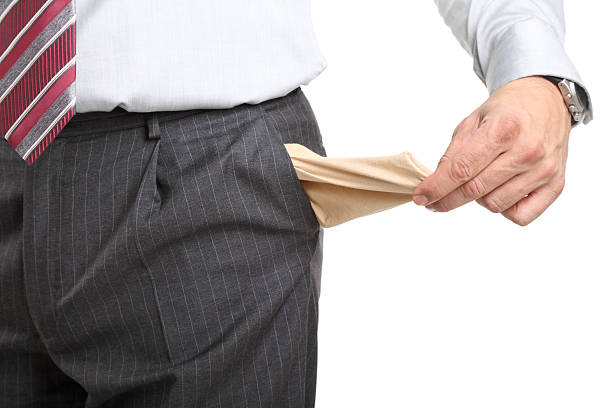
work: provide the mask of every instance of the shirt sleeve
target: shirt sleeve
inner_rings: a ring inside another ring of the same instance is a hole
[[[563,0],[434,0],[442,17],[464,49],[474,58],[474,71],[492,93],[504,84],[516,79],[533,75],[552,76],[569,79],[582,88],[587,97],[583,123],[588,123],[592,118],[592,107],[590,95],[578,73],[567,54],[564,47],[565,27]]]

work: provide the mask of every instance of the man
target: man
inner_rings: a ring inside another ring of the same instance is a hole
[[[283,145],[295,141],[324,156],[325,151],[314,115],[300,88],[326,68],[312,32],[307,1],[202,1],[80,0],[76,6],[77,59],[70,52],[74,27],[74,1],[0,0],[2,121],[6,141],[0,152],[0,407],[38,406],[139,407],[301,407],[314,406],[317,352],[317,319],[323,235]],[[417,188],[415,202],[443,212],[474,200],[524,226],[545,210],[561,191],[570,125],[591,119],[591,104],[579,77],[564,51],[562,0],[529,1],[438,0],[440,12],[466,50],[474,56],[474,67],[493,95],[459,125],[436,171]],[[25,107],[11,90],[36,86],[38,71],[26,72],[27,65],[49,48],[54,52],[39,60],[57,68],[56,79]],[[21,31],[41,27],[28,45],[19,47]],[[26,127],[32,111],[42,115]],[[46,97],[63,78],[54,98]],[[76,61],[76,83],[69,75]]]

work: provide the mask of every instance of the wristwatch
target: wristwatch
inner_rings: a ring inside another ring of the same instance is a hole
[[[584,112],[586,108],[587,100],[584,90],[579,86],[576,85],[573,81],[563,78],[551,76],[545,76],[543,77],[556,84],[560,91],[563,97],[563,99],[570,113],[572,120],[572,127],[582,122],[584,118]]]

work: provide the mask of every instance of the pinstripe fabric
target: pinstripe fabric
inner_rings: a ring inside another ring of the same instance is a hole
[[[0,149],[0,189],[7,192],[0,200],[0,255],[8,260],[0,275],[0,407],[39,402],[36,406],[147,407],[314,407],[316,377],[318,308],[323,234],[283,144],[295,141],[325,156],[316,119],[300,88],[285,96],[254,105],[241,105],[230,109],[175,112],[175,118],[159,113],[94,112],[76,115],[36,164],[26,168],[7,146]]]
[[[76,90],[75,86],[76,72],[75,58],[76,54],[76,14],[73,0],[4,0],[0,6],[0,132],[11,146],[28,165],[32,165],[67,123],[76,113]]]

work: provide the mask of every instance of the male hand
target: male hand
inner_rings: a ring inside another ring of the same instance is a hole
[[[447,212],[473,200],[495,213],[499,213],[519,225],[526,226],[541,214],[560,194],[564,186],[569,133],[571,126],[571,118],[558,88],[545,78],[534,76],[515,80],[504,85],[491,95],[488,100],[461,122],[454,131],[451,142],[433,174],[419,184],[414,193],[414,202],[434,211]]]

